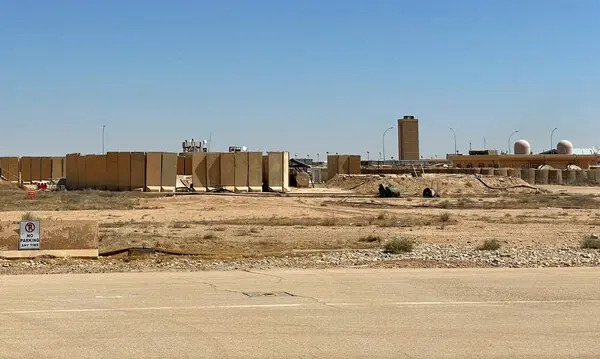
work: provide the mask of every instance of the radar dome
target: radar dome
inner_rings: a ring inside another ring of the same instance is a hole
[[[531,153],[531,148],[530,143],[525,140],[519,140],[514,143],[514,154],[519,155],[527,155]]]
[[[557,153],[560,154],[565,154],[569,155],[573,154],[573,145],[570,141],[566,140],[561,140],[557,145]]]

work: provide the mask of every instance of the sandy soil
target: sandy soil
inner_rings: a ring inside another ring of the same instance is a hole
[[[508,202],[506,192],[477,196],[466,195],[459,198],[423,199],[417,198],[382,199],[374,197],[343,197],[343,189],[335,189],[330,197],[325,190],[315,191],[320,197],[293,197],[266,195],[191,195],[154,198],[141,198],[135,209],[31,211],[37,217],[56,220],[91,219],[100,222],[100,252],[138,245],[147,245],[198,254],[215,258],[235,258],[295,254],[313,251],[380,247],[385,241],[398,237],[405,237],[426,243],[454,243],[467,246],[474,246],[487,239],[497,239],[507,247],[530,248],[552,244],[577,245],[585,235],[600,233],[600,210],[596,198],[584,203],[576,197],[544,197],[544,207],[531,208],[531,204],[542,203],[529,194],[511,194]],[[24,211],[0,211],[0,220],[19,220]],[[378,237],[379,241],[367,242],[363,238],[370,235]],[[449,218],[444,221],[442,213],[449,213]],[[492,208],[502,203],[502,208]],[[311,193],[305,189],[300,193]],[[553,206],[556,201],[562,205]]]

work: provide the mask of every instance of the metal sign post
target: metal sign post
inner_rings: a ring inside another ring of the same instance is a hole
[[[19,243],[18,250],[40,250],[40,221],[20,221],[19,239]]]

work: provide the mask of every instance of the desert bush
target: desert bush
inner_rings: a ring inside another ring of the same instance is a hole
[[[450,206],[450,202],[447,200],[443,200],[438,203],[438,207],[441,208],[445,209],[449,207]]]
[[[21,220],[26,221],[30,221],[37,220],[38,218],[30,212],[26,212],[26,213],[22,215]]]
[[[206,239],[217,239],[218,237],[213,233],[208,233],[206,234],[201,238]]]
[[[582,240],[581,247],[583,249],[600,249],[600,238],[599,238],[595,236],[588,236]]]
[[[404,238],[397,238],[387,242],[384,246],[384,253],[396,254],[410,252],[413,250],[414,243],[412,240]]]
[[[476,249],[481,250],[487,250],[489,251],[498,250],[501,246],[500,242],[495,239],[487,239]]]
[[[377,236],[372,234],[372,235],[365,236],[360,238],[359,241],[362,242],[369,242],[367,243],[379,242],[381,241],[381,237]]]
[[[445,223],[449,222],[451,218],[451,214],[448,212],[444,212],[440,214],[440,222]]]

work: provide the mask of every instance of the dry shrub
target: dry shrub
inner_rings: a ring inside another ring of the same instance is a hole
[[[404,238],[397,238],[387,242],[384,246],[384,253],[397,254],[410,252],[413,250],[414,244],[412,240]]]

